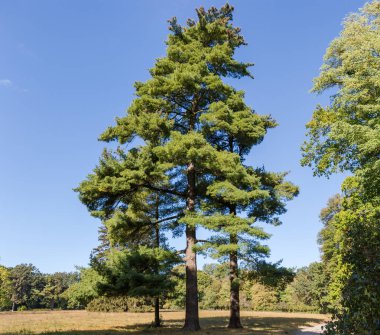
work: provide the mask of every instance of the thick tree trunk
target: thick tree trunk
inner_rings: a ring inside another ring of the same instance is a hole
[[[160,327],[161,325],[161,323],[159,311],[159,297],[157,297],[159,296],[155,297],[155,317],[154,326],[156,327]]]
[[[185,255],[186,261],[186,300],[185,323],[183,329],[195,331],[200,329],[199,319],[198,302],[197,272],[196,254],[193,250],[196,242],[196,228],[192,226],[186,225],[186,242],[187,242]],[[195,173],[194,164],[190,163],[187,170],[188,184],[189,188],[187,202],[187,210],[190,212],[195,211]]]
[[[12,302],[12,312],[16,311],[16,306],[15,302]]]
[[[228,328],[242,328],[240,317],[240,306],[239,293],[240,287],[238,275],[238,258],[237,251],[230,252],[230,316],[229,321]],[[238,244],[237,234],[230,234],[230,244]],[[236,210],[234,207],[230,209],[231,214],[236,214]]]

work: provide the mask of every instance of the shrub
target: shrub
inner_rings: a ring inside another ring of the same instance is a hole
[[[277,296],[277,292],[273,289],[267,286],[263,285],[259,283],[254,283],[251,288],[252,300],[252,308],[255,310],[276,310],[277,308],[278,297]]]
[[[87,306],[85,310],[92,312],[146,312],[153,310],[152,302],[150,299],[146,299],[129,297],[124,296],[112,297],[101,296],[92,300]]]

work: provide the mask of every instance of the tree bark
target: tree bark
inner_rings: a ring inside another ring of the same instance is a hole
[[[242,328],[240,317],[240,306],[239,293],[240,287],[238,275],[238,260],[237,253],[238,252],[234,251],[230,253],[230,317],[229,321],[228,328]],[[237,236],[231,233],[230,238],[230,244],[237,244]]]
[[[185,323],[183,329],[188,330],[195,331],[200,329],[199,319],[198,302],[197,272],[196,254],[193,250],[196,242],[196,228],[186,224],[186,249],[185,253],[186,265],[186,300]],[[195,212],[195,171],[194,164],[190,163],[187,168],[188,188],[187,211],[191,212]]]
[[[159,296],[155,297],[155,317],[154,326],[156,327],[160,327],[161,325],[161,323],[159,311],[160,306],[158,305],[160,304],[159,301],[159,297],[157,297]]]
[[[160,241],[159,212],[159,195],[156,195],[156,199],[155,218],[155,228],[156,248],[160,248]],[[155,296],[155,319],[154,323],[155,327],[160,327],[161,323],[159,311],[160,305],[159,300],[159,296]],[[156,272],[158,275],[159,270],[157,267]]]
[[[228,328],[242,328],[240,317],[240,302],[239,295],[240,285],[238,275],[238,258],[237,251],[232,251],[230,254],[230,316],[229,321]],[[229,138],[229,151],[233,153],[234,151],[234,139],[231,135]],[[237,244],[238,242],[237,234],[230,234],[230,244]],[[230,214],[236,216],[236,205],[231,205],[229,209],[230,209]]]
[[[240,302],[239,295],[240,285],[238,275],[238,258],[237,251],[232,251],[230,254],[230,316],[229,321],[228,328],[242,328],[240,317]],[[230,244],[238,244],[238,239],[236,234],[230,234]],[[230,210],[230,214],[236,215],[236,207],[231,205]]]

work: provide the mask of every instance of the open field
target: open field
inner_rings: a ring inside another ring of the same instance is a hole
[[[78,335],[113,335],[132,334],[136,335],[145,334],[168,334],[175,335],[184,333],[181,329],[184,317],[184,312],[173,312],[165,311],[161,313],[164,324],[162,329],[149,328],[149,325],[153,319],[153,313],[100,313],[81,311],[37,311],[35,312],[6,312],[0,313],[0,334],[45,334]],[[196,333],[201,335],[212,334],[250,334],[254,335],[281,334],[292,334],[298,327],[311,326],[322,322],[328,319],[326,315],[299,313],[261,312],[242,312],[242,321],[245,328],[237,330],[226,329],[228,311],[200,311],[202,331]]]

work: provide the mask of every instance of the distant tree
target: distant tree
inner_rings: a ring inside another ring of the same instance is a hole
[[[205,264],[202,270],[203,271],[199,271],[199,289],[200,305],[201,309],[205,309],[228,310],[230,306],[230,291],[229,268],[229,263],[223,263],[221,264]]]
[[[11,287],[10,270],[4,266],[0,266],[0,310],[6,310],[10,309],[12,305],[11,298],[12,294]]]
[[[340,296],[341,292],[339,286],[341,285],[336,286],[336,282],[333,279],[340,266],[339,263],[339,259],[337,249],[340,249],[340,230],[337,224],[336,216],[344,209],[342,204],[343,198],[341,195],[337,194],[328,200],[327,206],[321,210],[320,219],[323,224],[323,227],[318,236],[318,242],[320,246],[323,269],[322,267],[323,272],[326,277],[327,285],[329,287],[328,292],[324,299],[325,309],[332,310],[339,308],[340,304]]]
[[[202,270],[198,270],[199,305],[201,309],[218,309],[229,310],[229,278],[228,263],[223,264],[206,264]],[[174,291],[170,292],[167,296],[165,302],[165,307],[172,309],[183,309],[185,305],[185,269],[178,265],[174,270],[174,274],[173,279],[175,283]]]
[[[243,269],[243,277],[246,281],[250,281],[257,282],[270,287],[274,288],[278,291],[283,291],[287,285],[293,281],[295,276],[294,269],[288,268],[281,265],[282,262],[280,261],[273,263],[268,262],[264,260],[259,261],[254,264],[250,264]]]
[[[16,266],[10,270],[11,290],[12,311],[16,310],[18,306],[24,306],[27,308],[31,308],[38,307],[40,303],[40,293],[44,286],[44,279],[41,273],[34,265],[30,264],[21,264]]]
[[[67,303],[65,299],[63,299],[62,295],[70,286],[79,281],[79,277],[78,273],[55,272],[57,273],[45,275],[45,283],[44,287],[41,292],[42,302],[47,308],[53,309],[56,307],[63,308],[67,308]]]
[[[99,275],[97,271],[91,268],[79,268],[79,281],[74,283],[70,285],[68,289],[63,292],[60,297],[66,300],[68,308],[75,309],[82,309],[86,307],[89,302],[99,296],[97,288],[100,282],[104,281],[101,275]]]
[[[301,307],[303,306],[314,307],[315,309],[325,313],[327,310],[326,301],[328,281],[323,264],[318,262],[314,262],[309,265],[298,270],[292,282],[287,287],[285,292],[286,296],[284,299],[292,306],[297,306]]]
[[[323,262],[327,267],[333,257],[336,248],[338,244],[335,240],[336,228],[334,225],[334,218],[342,209],[342,195],[337,194],[328,200],[327,206],[321,210],[320,215],[320,219],[323,224],[323,227],[318,236],[318,241],[322,255]]]
[[[250,286],[251,300],[251,306],[253,310],[276,310],[277,304],[279,299],[278,295],[276,291],[273,287],[265,285],[261,283],[257,282],[253,282]]]

